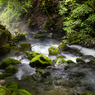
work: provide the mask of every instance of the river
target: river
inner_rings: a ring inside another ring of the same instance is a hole
[[[29,66],[29,64],[30,60],[25,57],[25,58],[21,60],[21,63],[23,64],[17,65],[18,69],[18,72],[14,75],[10,77],[5,78],[6,81],[12,80],[14,83],[18,83],[20,88],[22,89],[26,89],[28,91],[33,95],[73,95],[73,93],[81,93],[85,91],[95,94],[95,68],[90,66],[89,65],[85,63],[86,64],[80,64],[76,63],[76,65],[72,65],[70,69],[68,70],[64,70],[63,68],[59,68],[49,67],[44,69],[45,71],[45,73],[41,74],[36,73],[35,71],[36,69]],[[34,39],[32,38],[32,34],[28,34],[30,35],[26,35],[26,40],[24,40],[25,42],[29,42],[30,43],[32,47],[32,51],[36,51],[36,52],[45,54],[47,57],[49,53],[48,50],[48,49],[50,46],[54,46],[58,47],[58,46],[60,43],[60,41],[58,41],[55,39],[46,38],[43,40],[38,39]],[[61,51],[61,54],[58,55],[63,55],[67,58],[63,58],[66,60],[70,59],[76,62],[76,58],[82,58],[82,56],[87,55],[93,55],[91,56],[95,57],[95,50],[93,49],[87,48],[77,45],[70,45],[72,46],[68,46],[72,49],[69,51]],[[25,55],[16,55],[16,51],[12,50],[8,53],[8,54],[0,56],[0,64],[4,59],[11,58],[9,57],[19,60]],[[57,56],[56,56],[48,56],[53,60],[57,58]],[[18,44],[22,42],[21,40]],[[89,61],[89,59],[85,61]]]

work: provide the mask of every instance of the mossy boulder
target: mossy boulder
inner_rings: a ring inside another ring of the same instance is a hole
[[[43,36],[39,34],[36,34],[34,35],[33,36],[34,39],[40,38],[43,38]]]
[[[5,74],[0,74],[0,79],[4,79],[6,77],[12,76],[14,74],[10,73],[3,73]]]
[[[33,95],[31,94],[25,90],[23,89],[19,89],[15,91],[10,95]]]
[[[10,73],[15,74],[18,70],[18,68],[11,66],[5,68],[6,73]]]
[[[11,44],[7,43],[0,49],[0,53],[7,53],[10,49],[10,45]]]
[[[30,60],[34,58],[35,57],[41,53],[33,52],[29,54],[28,55],[28,59],[30,59]]]
[[[45,71],[42,69],[36,69],[36,73],[37,72],[43,73]]]
[[[62,67],[66,65],[67,64],[65,60],[62,58],[58,58],[54,60],[55,66],[56,67]]]
[[[17,42],[21,40],[25,39],[25,34],[20,31],[19,29],[15,29],[12,36],[12,40],[15,42]]]
[[[8,66],[12,64],[12,65],[21,64],[21,62],[17,60],[12,58],[7,58],[9,59],[5,59],[0,66],[0,69],[4,69]]]
[[[52,46],[48,48],[49,54],[50,55],[56,55],[60,53],[58,48],[54,46]]]
[[[76,62],[79,62],[86,63],[82,60],[84,59],[78,58],[76,58]]]
[[[55,64],[56,62],[61,63],[61,64],[67,62],[62,58],[58,58],[54,60]]]
[[[58,58],[67,58],[63,55],[59,55],[59,56],[56,57]]]
[[[11,40],[11,33],[5,28],[6,27],[0,24],[0,48],[2,48],[6,43],[7,42]]]
[[[66,68],[66,70],[70,68],[69,64],[68,66],[67,64],[64,68],[65,70]]]
[[[1,86],[0,89],[0,95],[11,95],[11,91],[7,88],[5,86]]]
[[[61,43],[58,47],[58,49],[62,50],[66,50],[70,48],[65,44]]]
[[[74,61],[70,60],[65,61],[69,64],[70,63],[74,63]]]
[[[26,42],[24,42],[20,44],[19,43],[18,47],[20,51],[31,51],[31,44]]]
[[[10,89],[11,93],[17,90],[18,90],[18,84],[14,84],[12,81],[8,81],[8,86],[7,84],[9,91]]]
[[[29,64],[31,67],[45,67],[51,65],[52,65],[52,60],[50,58],[43,54],[39,54],[41,55],[38,55],[31,60]]]
[[[87,92],[84,92],[80,95],[95,95],[95,94],[91,94]]]

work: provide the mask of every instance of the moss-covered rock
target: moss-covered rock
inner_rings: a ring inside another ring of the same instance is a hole
[[[42,69],[36,69],[36,73],[37,72],[43,73],[45,71]]]
[[[35,67],[45,67],[51,65],[52,65],[52,60],[48,57],[43,54],[39,54],[41,55],[38,55],[31,60],[29,64],[30,66]]]
[[[69,64],[68,66],[67,64],[64,68],[65,70],[66,68],[66,70],[70,68]]]
[[[55,64],[57,62],[62,64],[67,62],[62,58],[58,58],[54,60]]]
[[[15,74],[18,70],[18,68],[11,66],[5,68],[6,73],[10,73]]]
[[[30,59],[30,60],[40,54],[36,52],[31,52],[33,53],[28,54],[28,59]]]
[[[91,94],[87,92],[84,92],[80,95],[95,95],[95,94]]]
[[[3,78],[8,77],[14,74],[10,73],[3,73],[5,74],[0,74],[0,79],[5,79]]]
[[[58,49],[63,50],[69,49],[70,48],[66,45],[62,43],[58,46]]]
[[[26,42],[24,42],[18,45],[20,51],[31,51],[31,44]]]
[[[7,29],[6,30],[4,26],[0,24],[0,48],[2,48],[6,43],[7,42],[11,40],[11,34]]]
[[[33,95],[31,94],[25,90],[24,89],[20,89],[15,91],[10,95]]]
[[[32,18],[28,21],[27,25],[28,27],[32,27],[33,25],[34,20]]]
[[[7,53],[10,49],[10,45],[11,44],[7,43],[0,49],[0,53]]]
[[[49,49],[49,55],[56,55],[60,53],[58,48],[54,46],[50,46],[52,47],[49,47],[48,51]]]
[[[5,86],[1,86],[0,89],[0,95],[11,95],[11,91],[7,88]]]
[[[54,60],[55,66],[56,67],[63,67],[67,64],[65,60],[62,58],[58,58]]]
[[[39,34],[36,34],[34,35],[33,36],[34,39],[40,38],[43,38],[43,36]]]
[[[57,58],[66,58],[66,57],[62,55],[58,55],[60,56],[57,56]]]
[[[12,58],[7,58],[9,59],[5,59],[0,66],[0,69],[4,69],[11,64],[13,65],[20,64],[21,64],[21,62],[17,60]]]
[[[67,60],[66,62],[69,64],[70,63],[75,63],[71,60]]]
[[[11,92],[11,93],[17,90],[18,90],[18,84],[14,84],[12,81],[8,81],[8,88]]]
[[[15,29],[12,36],[12,40],[15,42],[17,42],[21,40],[25,39],[25,34],[20,31],[21,30]]]
[[[77,57],[76,62],[79,62],[86,63],[82,60],[84,59],[78,58]]]

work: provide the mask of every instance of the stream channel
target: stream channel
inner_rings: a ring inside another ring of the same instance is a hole
[[[14,75],[10,77],[5,78],[6,81],[12,80],[11,81],[15,82],[13,83],[18,83],[20,88],[28,91],[33,95],[77,95],[76,93],[80,93],[78,95],[83,92],[87,92],[94,93],[95,95],[95,67],[92,66],[88,64],[85,63],[91,59],[87,58],[86,59],[84,64],[78,63],[76,62],[76,58],[82,58],[83,56],[90,55],[91,57],[91,54],[94,61],[95,59],[95,50],[83,47],[76,45],[72,45],[68,47],[72,48],[71,49],[67,51],[61,51],[61,54],[59,55],[63,55],[66,57],[65,60],[71,59],[72,60],[76,63],[72,65],[71,65],[70,69],[66,70],[65,71],[63,67],[57,67],[50,66],[44,69],[45,71],[44,73],[40,74],[35,72],[36,69],[29,66],[29,64],[30,60],[25,57],[25,55],[16,55],[16,51],[12,50],[7,54],[5,55],[0,56],[0,63],[5,59],[10,58],[10,57],[18,60],[22,59],[21,62],[23,64],[17,65],[18,69],[18,72]],[[47,57],[49,53],[48,50],[48,49],[50,46],[54,46],[58,47],[58,46],[60,43],[60,41],[58,41],[55,39],[46,38],[42,40],[38,39],[33,39],[31,33],[28,34],[30,35],[26,35],[26,40],[22,41],[21,40],[18,44],[22,42],[26,42],[30,43],[32,47],[32,51],[36,51],[36,52],[45,54]],[[57,56],[56,56],[48,56],[53,60],[57,58]],[[73,94],[74,93],[76,94]]]

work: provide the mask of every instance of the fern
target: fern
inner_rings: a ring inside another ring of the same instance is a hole
[[[81,5],[75,9],[73,11],[71,17],[76,18],[80,18],[78,17],[84,16],[90,13],[94,12],[92,8],[88,7],[88,5],[84,4],[82,5]]]

